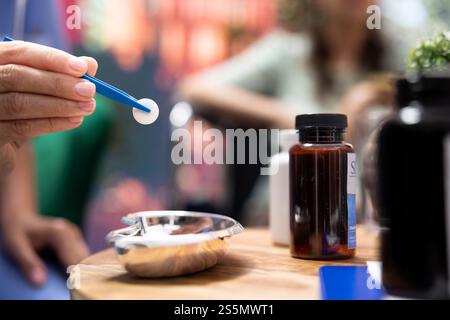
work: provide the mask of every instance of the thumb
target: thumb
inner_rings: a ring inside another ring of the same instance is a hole
[[[44,264],[36,252],[33,248],[29,240],[24,233],[19,231],[17,232],[13,232],[11,237],[7,237],[6,244],[8,251],[13,258],[19,265],[22,271],[31,283],[36,286],[42,286],[46,282],[47,278],[47,272],[46,268]]]

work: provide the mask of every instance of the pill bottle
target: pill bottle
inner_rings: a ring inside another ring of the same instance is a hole
[[[297,258],[322,260],[354,257],[356,245],[356,220],[355,203],[356,181],[356,161],[353,147],[344,141],[344,136],[347,125],[347,116],[340,114],[305,114],[296,117],[296,127],[299,137],[299,142],[290,149],[290,252],[292,256]]]
[[[280,130],[279,136],[280,152],[271,157],[270,161],[269,190],[269,227],[272,240],[275,244],[289,246],[290,218],[289,181],[289,149],[298,142],[298,137],[296,129],[287,129],[285,130]]]

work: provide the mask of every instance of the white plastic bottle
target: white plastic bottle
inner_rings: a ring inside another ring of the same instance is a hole
[[[290,221],[289,217],[290,213],[289,186],[289,149],[298,142],[298,135],[295,129],[290,130],[280,130],[280,153],[273,155],[270,161],[271,172],[277,172],[274,174],[269,176],[269,224],[272,241],[276,244],[281,245],[289,245],[290,225]]]

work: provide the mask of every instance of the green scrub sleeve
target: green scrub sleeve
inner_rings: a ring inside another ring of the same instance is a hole
[[[90,116],[85,118],[83,124],[79,127],[70,131],[52,134],[36,138],[33,142],[35,155],[35,168],[38,203],[41,214],[49,216],[65,218],[78,225],[82,224],[83,216],[94,180],[105,148],[108,135],[112,126],[113,109],[108,105],[109,101],[97,96],[97,106],[95,112]]]

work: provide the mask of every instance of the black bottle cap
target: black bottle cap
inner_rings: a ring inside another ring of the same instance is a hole
[[[343,114],[320,113],[322,114],[304,114],[296,116],[296,128],[299,129],[310,127],[318,127],[331,128],[344,129],[348,126],[347,121],[347,116]]]
[[[427,76],[422,76],[403,78],[396,81],[396,98],[397,106],[400,108],[407,106],[412,102],[418,102],[424,107],[437,105],[450,107],[450,77],[446,77],[431,75],[433,76],[425,75]]]

